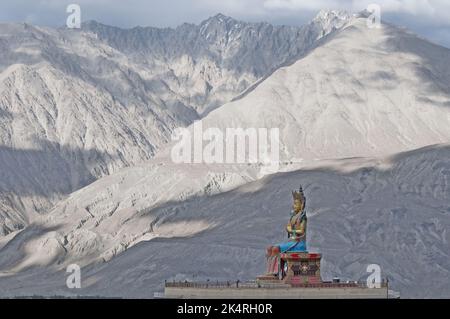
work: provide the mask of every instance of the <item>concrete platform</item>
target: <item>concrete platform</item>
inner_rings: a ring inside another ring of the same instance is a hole
[[[299,287],[294,287],[287,285],[271,285],[259,286],[255,284],[250,285],[244,284],[238,287],[234,285],[230,286],[218,285],[209,285],[190,283],[181,284],[166,284],[164,295],[165,298],[185,299],[383,299],[388,298],[388,286],[383,286],[380,288],[369,288],[357,285],[347,285],[343,284],[337,285],[315,285]]]

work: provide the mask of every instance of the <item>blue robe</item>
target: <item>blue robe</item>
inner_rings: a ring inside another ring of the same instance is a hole
[[[278,245],[281,253],[292,252],[307,252],[306,241],[302,240],[303,241],[290,241],[284,242]]]

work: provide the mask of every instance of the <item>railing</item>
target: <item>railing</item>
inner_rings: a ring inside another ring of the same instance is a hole
[[[296,283],[292,284],[280,282],[269,283],[247,282],[196,282],[180,281],[176,282],[172,282],[166,282],[164,287],[189,288],[247,288],[251,289],[266,288],[273,289],[282,287],[287,286],[287,287],[304,288],[367,288],[367,282],[338,282],[304,283]],[[382,281],[381,286],[383,288],[387,287],[387,283]]]
[[[233,288],[240,287],[238,288],[247,287],[252,288],[256,287],[257,289],[257,283],[249,282],[237,282],[239,283],[233,282],[186,282],[179,281],[177,282],[167,282],[165,283],[165,287],[174,287],[197,288]]]

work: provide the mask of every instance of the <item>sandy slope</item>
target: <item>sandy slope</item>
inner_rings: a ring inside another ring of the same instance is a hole
[[[28,294],[67,294],[76,293],[107,296],[152,297],[153,291],[160,291],[164,280],[204,279],[219,280],[250,279],[264,271],[264,248],[285,238],[284,226],[289,215],[291,202],[290,191],[302,183],[305,187],[309,220],[308,237],[310,249],[324,254],[323,279],[339,276],[344,279],[364,279],[367,264],[376,263],[382,267],[383,275],[389,277],[393,288],[400,291],[403,297],[449,297],[450,269],[449,243],[450,185],[450,145],[442,145],[400,154],[383,160],[369,159],[350,159],[323,163],[318,167],[273,175],[237,188],[231,191],[210,196],[203,196],[180,202],[169,202],[149,210],[138,219],[142,223],[148,223],[149,218],[156,221],[153,226],[153,236],[123,252],[108,262],[84,267],[82,272],[85,289],[75,292],[64,288],[66,274],[54,267],[33,267],[18,274],[3,272],[0,281],[3,295]],[[0,251],[0,263],[2,270],[28,259],[26,248],[27,238],[48,237],[48,232],[36,227],[25,230]],[[48,240],[35,247],[41,255],[49,247]],[[65,246],[69,250],[72,241]]]
[[[379,156],[438,143],[444,143],[450,141],[450,65],[450,50],[432,44],[396,27],[384,24],[381,29],[368,29],[364,17],[354,20],[341,30],[324,40],[322,45],[292,65],[280,68],[241,99],[226,104],[209,114],[203,121],[203,127],[218,127],[224,129],[228,127],[280,128],[281,152],[282,158],[289,161],[302,159],[335,158],[358,156]]]

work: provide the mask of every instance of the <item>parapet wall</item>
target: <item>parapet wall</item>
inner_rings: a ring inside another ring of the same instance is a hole
[[[375,299],[388,298],[388,291],[387,287],[375,288],[348,287],[336,288],[313,288],[281,287],[272,288],[262,287],[258,288],[238,287],[211,287],[207,288],[195,287],[169,287],[165,286],[165,298],[186,299]]]

